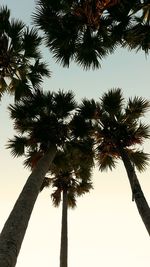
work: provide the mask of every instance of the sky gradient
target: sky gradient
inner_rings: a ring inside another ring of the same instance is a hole
[[[149,237],[139,215],[134,202],[132,202],[132,197],[127,177],[123,164],[119,163],[113,172],[110,171],[102,173],[96,168],[93,175],[94,187],[91,193],[79,198],[77,202],[77,208],[73,210],[69,210],[69,260],[68,267],[92,267],[90,266],[99,267],[135,267],[149,267],[150,258],[149,247]],[[101,69],[93,71],[85,71],[72,62],[69,69],[63,67],[55,63],[47,49],[42,49],[46,61],[48,61],[52,74],[52,78],[44,80],[43,89],[55,91],[59,89],[68,90],[72,90],[75,94],[78,102],[84,97],[97,99],[110,88],[118,87],[122,88],[125,97],[141,96],[150,99],[150,89],[149,91],[150,77],[149,73],[150,65],[149,57],[146,58],[143,52],[137,53],[118,48],[114,54],[109,56],[103,60]],[[39,196],[34,209],[25,237],[18,260],[16,267],[36,266],[37,267],[59,267],[60,230],[61,222],[61,208],[53,208],[50,196],[51,190],[46,188]],[[23,168],[23,159],[12,158],[10,151],[6,150],[6,144],[9,138],[12,138],[14,134],[12,121],[10,120],[7,108],[8,104],[13,102],[13,98],[8,96],[4,96],[0,107],[1,111],[1,120],[2,124],[0,150],[1,158],[0,201],[0,228],[2,228],[29,174],[28,170]],[[33,0],[19,1],[21,0],[0,0],[1,5],[7,5],[10,9],[13,17],[22,19],[27,25],[31,24],[31,14],[34,9],[35,4]],[[150,166],[145,173],[138,174],[139,179],[148,202],[150,203]],[[149,153],[150,149],[150,140],[143,147],[145,152]],[[150,123],[150,112],[145,119],[146,123]]]

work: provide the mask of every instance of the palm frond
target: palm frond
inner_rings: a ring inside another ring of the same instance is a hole
[[[138,141],[138,138],[140,142],[141,140],[141,143],[146,139],[150,138],[150,126],[145,124],[141,122],[140,123],[135,132],[135,139],[137,139]]]
[[[82,138],[86,136],[87,136],[87,135],[91,129],[91,122],[85,120],[85,118],[79,114],[75,114],[73,117],[73,118],[70,123],[70,128],[71,126],[72,133],[75,138]]]
[[[54,105],[53,109],[56,114],[57,112],[57,116],[60,118],[64,118],[67,117],[70,112],[74,110],[77,106],[77,104],[74,98],[74,93],[71,91],[66,92],[59,90],[58,92],[54,94]]]
[[[130,50],[134,49],[138,52],[139,50],[143,50],[148,55],[150,46],[149,48],[150,38],[149,33],[150,29],[150,25],[148,24],[137,23],[137,24],[128,29],[126,33],[124,39],[125,37],[125,46],[129,47]]]
[[[58,207],[61,201],[61,190],[60,189],[56,189],[51,195],[53,205],[55,206],[53,207]]]
[[[89,180],[85,181],[87,180],[82,180],[81,183],[78,184],[77,189],[77,196],[81,196],[85,194],[86,193],[88,193],[92,188],[93,190],[93,185],[91,181]]]
[[[110,90],[106,93],[104,93],[101,99],[101,103],[102,109],[106,112],[111,116],[112,115],[117,115],[121,110],[124,104],[122,93],[120,88],[116,88],[115,90],[115,88]]]
[[[89,100],[85,98],[81,101],[83,102],[80,104],[78,109],[80,114],[86,119],[92,119],[96,118],[97,112],[97,104],[94,100],[94,99]]]
[[[140,150],[127,150],[128,153],[131,161],[135,167],[136,167],[139,172],[141,172],[145,171],[147,167],[149,164],[150,155]]]
[[[23,47],[22,46],[22,41],[23,31],[25,27],[25,24],[20,20],[16,19],[12,19],[10,23],[10,26],[8,31],[7,32],[8,35],[11,40],[11,45],[13,46],[13,50],[15,54],[22,51]]]
[[[116,167],[116,161],[114,157],[108,154],[104,154],[106,153],[102,154],[98,154],[96,157],[96,158],[100,171],[108,171],[109,168],[111,170]]]
[[[24,53],[24,57],[31,58],[38,58],[38,60],[41,56],[39,51],[39,47],[41,43],[41,37],[39,37],[38,32],[36,29],[32,28],[31,31],[27,26],[24,32],[23,39],[22,38]]]
[[[35,65],[30,65],[29,68],[30,69],[28,75],[27,75],[33,86],[35,88],[39,87],[43,80],[43,77],[47,77],[47,78],[51,76],[51,73],[48,68],[46,63],[42,62],[41,62],[38,60],[36,60],[34,64]]]
[[[44,77],[49,77],[50,73],[45,63],[38,59],[42,59],[40,51],[41,37],[38,36],[38,31],[32,27],[31,31],[22,21],[14,19],[10,19],[10,12],[6,7],[1,9],[0,22],[0,74],[1,78],[7,79],[7,85],[1,81],[1,92],[4,91],[15,94],[15,101],[18,101],[22,97],[29,94],[33,89],[33,86],[37,88],[42,81]]]
[[[67,194],[67,201],[68,207],[72,208],[72,209],[76,207],[76,198],[74,193],[70,190],[69,190]]]
[[[15,101],[19,101],[21,97],[26,96],[31,94],[31,91],[32,89],[27,80],[28,79],[23,80],[14,78],[12,78],[11,82],[7,88],[8,88],[7,90],[10,94],[14,94],[15,96]]]
[[[145,114],[150,108],[150,102],[147,100],[141,97],[134,97],[133,99],[129,98],[127,106],[125,110],[126,114],[126,116],[129,116],[129,118],[135,120],[135,119],[139,119],[140,117],[145,115]]]
[[[27,138],[20,136],[16,136],[15,134],[14,138],[9,140],[7,146],[6,145],[7,149],[11,149],[11,153],[13,157],[18,157],[24,155],[25,151],[25,147],[26,147],[28,141]]]

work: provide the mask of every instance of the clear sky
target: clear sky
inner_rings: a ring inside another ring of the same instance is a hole
[[[121,162],[113,172],[100,173],[97,168],[93,174],[94,188],[91,193],[82,198],[78,199],[77,208],[69,211],[69,263],[68,267],[75,267],[80,266],[93,267],[135,267],[149,267],[150,258],[149,247],[149,237],[138,213],[134,202],[132,202],[132,198],[126,172]],[[84,71],[73,63],[68,70],[55,63],[47,50],[43,49],[45,58],[48,62],[53,73],[52,78],[44,82],[43,87],[46,90],[56,90],[60,89],[69,90],[73,90],[79,102],[84,97],[97,99],[106,91],[111,88],[116,87],[121,87],[126,98],[137,95],[150,99],[150,89],[149,91],[150,77],[149,73],[150,65],[149,57],[145,57],[144,53],[140,53],[130,52],[124,49],[119,49],[112,55],[106,58],[102,63],[102,68],[96,71]],[[32,215],[16,266],[19,267],[34,266],[39,267],[59,267],[59,262],[60,233],[61,219],[61,208],[53,208],[50,196],[51,191],[47,188],[39,196]],[[9,103],[14,100],[6,95],[2,100],[0,108],[1,120],[0,148],[1,160],[0,197],[0,227],[1,229],[14,204],[29,174],[28,170],[24,169],[22,163],[23,159],[13,159],[10,154],[10,151],[6,150],[6,145],[8,138],[12,138],[14,133],[12,123],[9,118],[7,107]],[[33,0],[19,1],[21,0],[0,0],[0,4],[7,5],[11,10],[13,16],[21,19],[29,25],[31,22],[31,14],[35,5]],[[138,175],[139,179],[148,202],[150,203],[150,166],[145,173]],[[144,148],[148,154],[150,150],[150,141],[148,141]],[[150,114],[144,119],[150,124]]]

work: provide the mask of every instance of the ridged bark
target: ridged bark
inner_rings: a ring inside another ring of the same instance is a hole
[[[17,259],[24,237],[28,224],[32,211],[40,190],[43,180],[49,168],[50,164],[53,160],[55,156],[56,152],[56,146],[52,146],[47,152],[39,161],[37,165],[29,177],[24,187],[15,204],[13,209],[8,218],[4,226],[0,236],[0,267],[13,267],[16,265]]]
[[[134,199],[136,204],[140,215],[149,234],[150,236],[150,209],[148,204],[141,187],[136,174],[133,166],[132,165],[128,155],[124,149],[120,148],[119,151],[125,167],[129,180],[133,196],[133,201]]]
[[[68,260],[68,224],[67,215],[68,209],[67,205],[68,207],[67,194],[67,190],[63,190],[63,194],[62,211],[62,221],[61,236],[61,240],[60,257],[60,267],[67,267],[68,263],[67,264]]]

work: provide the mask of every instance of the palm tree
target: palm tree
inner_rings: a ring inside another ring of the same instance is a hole
[[[76,205],[76,197],[80,196],[84,194],[89,191],[92,187],[91,177],[93,164],[93,151],[92,149],[93,145],[90,139],[82,140],[77,140],[66,143],[65,147],[63,151],[58,151],[54,160],[50,168],[50,178],[46,177],[43,183],[41,190],[46,186],[52,185],[53,188],[55,188],[53,193],[51,195],[53,203],[55,207],[59,206],[62,198],[62,218],[61,235],[60,258],[60,267],[68,267],[68,221],[67,217],[68,211],[68,207],[74,208]]]
[[[73,93],[69,91],[65,93],[61,91],[57,93],[51,93],[49,92],[44,94],[42,91],[38,90],[30,96],[23,97],[20,101],[9,107],[11,117],[14,121],[15,128],[19,134],[9,141],[8,146],[11,149],[13,156],[29,155],[31,151],[34,151],[34,161],[32,162],[33,170],[26,183],[12,211],[5,224],[0,237],[0,266],[7,267],[14,267],[19,253],[20,249],[28,224],[33,208],[43,182],[44,177],[49,169],[51,163],[55,157],[56,151],[59,147],[62,148],[70,134],[69,125],[72,113],[76,106]]]
[[[46,45],[54,55],[54,58],[64,66],[69,66],[71,60],[73,60],[84,68],[87,69],[91,67],[94,68],[100,68],[100,62],[104,57],[113,52],[117,44],[116,40],[112,38],[111,30],[113,23],[116,21],[114,17],[113,20],[109,17],[109,12],[108,10],[114,6],[114,8],[118,6],[118,0],[111,0],[113,1],[105,0],[102,1],[98,0],[83,0],[79,1],[75,0],[60,1],[46,0],[38,0],[35,13],[33,15],[33,19],[36,26],[44,32]]]
[[[33,15],[34,22],[37,27],[44,32],[46,46],[49,48],[57,62],[59,62],[64,66],[68,66],[72,60],[81,66],[86,69],[93,68],[93,69],[101,67],[101,62],[108,54],[113,53],[118,45],[124,46],[126,45],[135,48],[135,41],[136,43],[136,47],[141,46],[141,39],[147,42],[147,46],[149,46],[149,38],[148,34],[149,30],[148,24],[143,27],[138,26],[138,30],[140,31],[140,39],[136,39],[136,35],[135,17],[143,12],[141,19],[146,18],[146,22],[149,17],[149,4],[147,0],[144,1],[134,0],[129,1],[127,0],[64,0],[66,1],[58,0],[57,2],[53,0],[37,0],[36,10]],[[143,29],[145,37],[142,34]],[[146,49],[143,44],[142,48]]]
[[[148,232],[150,235],[150,209],[142,190],[135,171],[135,167],[139,171],[143,171],[146,167],[148,163],[149,155],[138,148],[138,145],[142,145],[145,139],[150,138],[150,131],[149,126],[141,122],[141,118],[150,107],[150,102],[141,97],[130,98],[126,105],[120,88],[110,90],[102,96],[100,103],[95,103],[94,100],[89,101],[85,99],[80,108],[80,116],[84,117],[86,120],[90,119],[93,126],[92,135],[95,140],[96,157],[100,170],[102,171],[108,168],[112,170],[115,166],[118,159],[122,160],[124,164],[129,180],[133,196],[133,200],[135,200],[138,210]]]
[[[25,95],[30,95],[32,88],[36,89],[42,81],[44,76],[49,77],[50,73],[45,63],[41,61],[42,57],[39,49],[41,42],[41,37],[39,37],[37,31],[33,28],[30,30],[22,21],[15,19],[10,19],[10,10],[6,7],[0,7],[0,95],[1,97],[5,91],[11,94],[15,94],[15,100],[17,100],[21,97]]]

